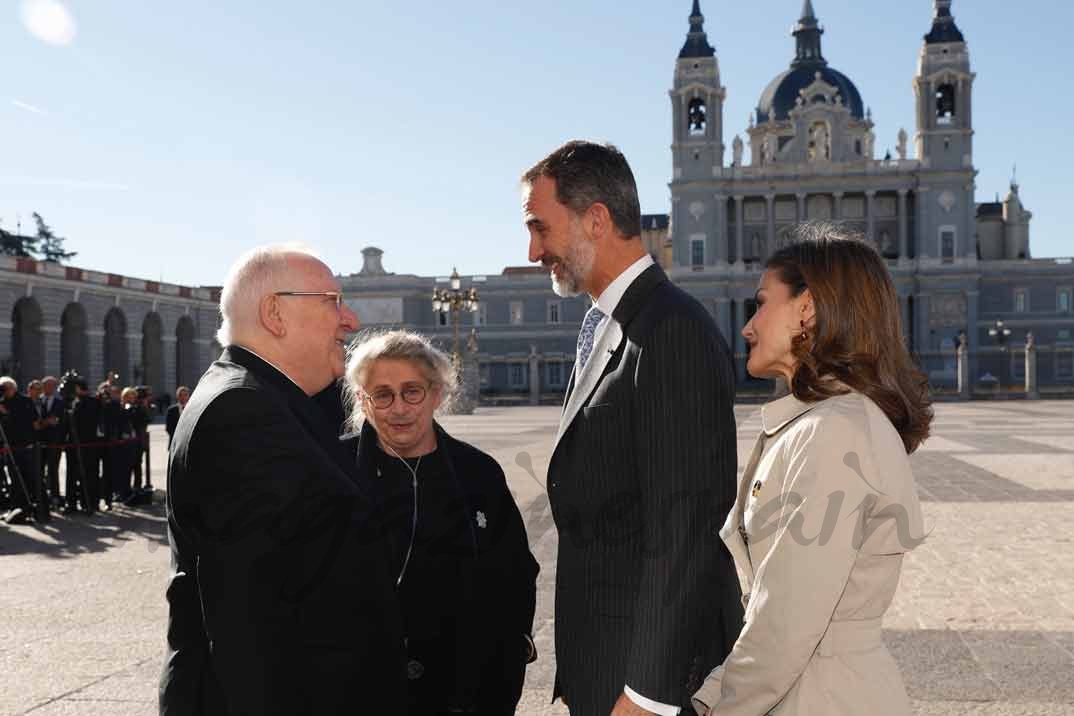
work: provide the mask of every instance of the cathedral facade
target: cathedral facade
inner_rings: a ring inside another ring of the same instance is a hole
[[[913,136],[900,129],[896,156],[876,157],[872,116],[854,82],[830,65],[822,50],[822,30],[811,0],[805,0],[794,31],[790,66],[763,89],[744,134],[732,137],[728,154],[722,108],[726,94],[717,54],[706,35],[700,3],[694,0],[687,38],[677,59],[671,98],[673,125],[670,231],[671,274],[676,281],[707,303],[728,337],[732,337],[741,375],[746,348],[739,332],[754,310],[752,299],[764,259],[786,241],[799,221],[834,221],[859,231],[886,258],[899,292],[907,341],[938,385],[954,381],[954,348],[964,335],[972,358],[971,376],[987,385],[1018,382],[1026,334],[1032,332],[1040,349],[1041,382],[1071,382],[1071,303],[1074,268],[1069,262],[1031,259],[1029,239],[1030,212],[1023,205],[1015,182],[1003,202],[978,203],[975,198],[973,74],[968,45],[952,14],[951,0],[935,0],[931,29],[924,36],[913,81],[917,120]]]

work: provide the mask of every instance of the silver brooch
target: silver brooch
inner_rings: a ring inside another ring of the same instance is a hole
[[[482,511],[476,511],[476,522],[478,527],[482,529],[486,528],[488,523],[487,519],[485,515]]]

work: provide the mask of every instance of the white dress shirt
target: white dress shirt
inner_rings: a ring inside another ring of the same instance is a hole
[[[596,300],[597,308],[606,315],[598,325],[594,335],[594,346],[598,343],[601,335],[615,311],[630,285],[646,270],[654,264],[652,257],[647,254],[633,263],[608,285]],[[638,706],[661,716],[677,716],[680,712],[681,708],[651,700],[631,689],[629,685],[624,685],[624,694]]]

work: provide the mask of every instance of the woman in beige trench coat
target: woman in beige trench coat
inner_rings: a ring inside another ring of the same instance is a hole
[[[910,707],[897,666],[881,640],[881,619],[894,598],[904,554],[923,540],[922,518],[908,456],[927,437],[931,419],[926,380],[912,362],[902,338],[898,298],[883,261],[868,244],[831,226],[803,227],[802,237],[769,258],[757,294],[758,310],[742,332],[751,347],[747,368],[753,376],[784,379],[792,393],[762,407],[762,429],[741,480],[737,500],[720,533],[736,561],[746,607],[744,628],[726,661],[711,673],[693,699],[698,714],[717,716],[910,716]]]

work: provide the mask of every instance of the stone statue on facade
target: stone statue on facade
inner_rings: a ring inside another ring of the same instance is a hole
[[[905,129],[900,129],[898,135],[897,154],[900,160],[905,160],[907,157],[907,144],[908,136]]]
[[[737,134],[734,138],[732,145],[733,155],[733,162],[732,166],[742,166],[744,146],[743,141]]]

